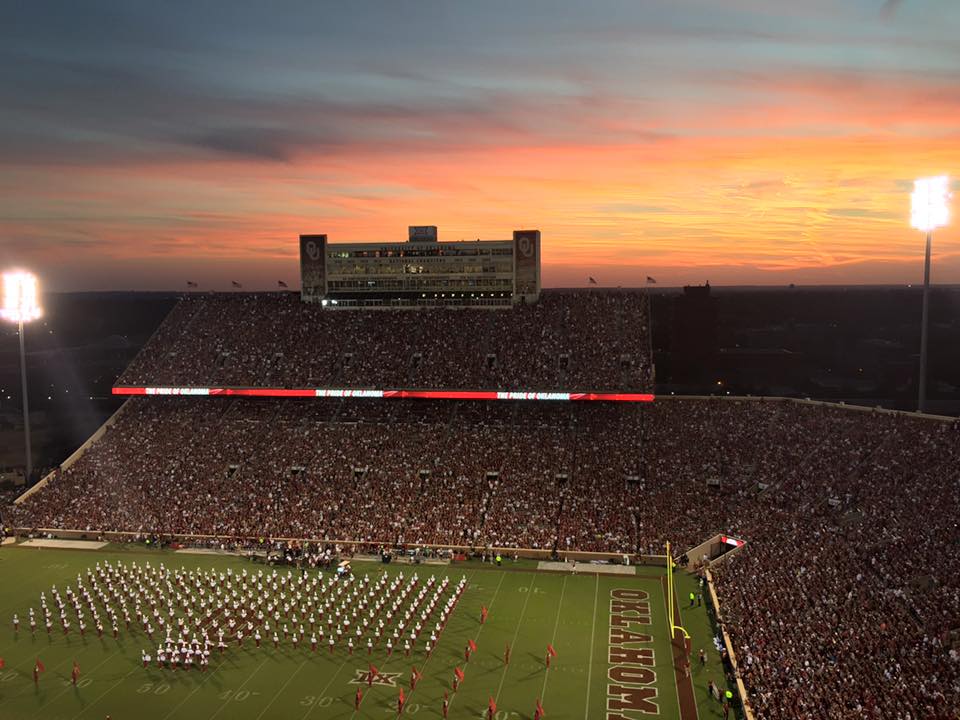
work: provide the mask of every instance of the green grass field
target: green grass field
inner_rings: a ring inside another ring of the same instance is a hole
[[[264,567],[236,557],[191,555],[115,546],[99,551],[38,549],[7,546],[0,549],[0,655],[6,662],[0,673],[0,716],[1,720],[111,718],[115,720],[169,720],[173,718],[237,720],[336,718],[387,718],[395,716],[399,684],[408,689],[405,716],[440,717],[442,693],[449,689],[455,665],[465,668],[465,679],[450,703],[449,718],[485,718],[490,695],[498,701],[497,720],[533,717],[536,697],[541,697],[547,718],[606,718],[610,686],[641,692],[644,710],[611,710],[611,717],[722,718],[719,705],[707,697],[707,679],[722,683],[723,675],[705,608],[683,609],[682,620],[693,639],[692,680],[677,675],[668,632],[662,569],[641,566],[635,575],[617,576],[537,572],[532,564],[506,562],[502,570],[476,561],[445,566],[416,566],[420,576],[449,574],[453,583],[466,573],[469,583],[432,655],[394,653],[389,660],[381,647],[371,657],[383,674],[398,673],[396,687],[378,683],[368,690],[358,713],[354,709],[357,671],[367,669],[366,649],[349,656],[345,650],[311,652],[309,645],[255,648],[252,642],[230,647],[222,657],[214,651],[209,672],[143,668],[139,654],[152,646],[141,632],[121,630],[119,639],[89,631],[81,638],[74,627],[66,638],[60,629],[55,608],[53,634],[48,637],[41,618],[34,637],[26,621],[29,606],[39,611],[39,594],[55,584],[62,590],[100,560],[163,563],[173,567],[257,570]],[[653,649],[651,664],[642,670],[609,663],[613,591],[630,598],[649,596],[649,624],[625,628],[650,635],[650,641],[622,646]],[[410,573],[413,567],[356,563],[355,574]],[[697,585],[694,577],[676,574],[678,596],[683,599]],[[414,692],[409,694],[408,683],[412,664],[424,673]],[[47,667],[35,687],[31,673],[38,656]],[[558,651],[548,671],[543,661],[548,642]],[[679,697],[690,692],[697,703],[681,713]],[[479,648],[466,665],[463,651],[470,638]],[[74,660],[82,670],[77,688],[69,680]],[[695,655],[700,647],[707,649],[709,662],[701,669]],[[490,608],[487,623],[480,625],[480,605]],[[512,648],[509,666],[502,661],[506,643]],[[13,631],[12,614],[22,618],[18,634]],[[611,700],[629,701],[632,696],[618,695]]]

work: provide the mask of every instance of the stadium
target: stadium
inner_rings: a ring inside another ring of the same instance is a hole
[[[647,293],[631,289],[545,290],[539,286],[539,233],[522,231],[490,247],[510,260],[486,268],[417,227],[407,243],[342,247],[302,235],[302,292],[185,294],[113,387],[127,401],[75,454],[2,511],[4,526],[0,694],[4,717],[295,717],[368,718],[388,716],[520,718],[947,718],[960,704],[960,592],[956,545],[960,500],[960,424],[949,418],[771,397],[655,397]],[[330,273],[326,269],[349,255],[365,260]],[[398,272],[424,256],[447,259]],[[496,302],[486,302],[491,279],[499,280]],[[417,286],[384,282],[410,274]]]

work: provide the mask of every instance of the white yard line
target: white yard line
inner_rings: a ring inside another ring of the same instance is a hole
[[[551,646],[555,644],[561,613],[563,599],[565,591],[565,587],[568,576],[564,575],[559,605],[558,606],[557,616],[551,642]],[[545,673],[544,680],[540,696],[541,701],[544,699],[550,668],[548,667]]]
[[[257,668],[252,671],[252,672],[236,690],[234,694],[243,689],[249,681],[253,679],[253,678],[266,663],[267,659],[265,658]],[[219,708],[210,716],[209,720],[212,720],[229,705],[232,699],[232,698],[224,701],[220,708]]]
[[[590,712],[590,700],[593,657],[595,653],[594,650],[595,630],[597,613],[599,582],[599,574],[596,574],[596,580],[592,627],[589,654],[586,701],[585,710],[585,720],[589,720]]]
[[[498,595],[504,579],[506,573],[502,571],[500,581],[498,584],[493,597],[490,602],[488,609],[492,608],[495,601]],[[480,634],[485,626],[485,623],[480,625],[476,635],[474,637],[474,642],[478,639]]]
[[[506,572],[501,572],[501,577],[496,589],[494,595],[489,604],[488,609],[492,608],[498,595],[504,579],[506,575]],[[474,637],[475,643],[486,624],[485,623],[480,625],[480,627]],[[452,707],[457,695],[455,691],[449,701],[448,710]],[[529,593],[528,598],[529,600]]]
[[[346,659],[342,663],[326,685],[321,691],[317,698],[321,698],[326,696],[327,692],[345,666],[349,663],[354,661],[352,656],[348,654]],[[304,720],[310,715],[316,704],[309,707],[303,717]]]
[[[85,706],[77,713],[73,716],[73,720],[75,720],[88,709],[97,703],[110,692],[133,674],[137,669],[136,665],[132,670],[122,677],[105,691],[95,698],[92,702]]]
[[[205,685],[208,679],[213,676],[214,672],[222,665],[222,660],[217,666],[217,667],[209,671],[204,679],[184,698],[176,705],[164,716],[163,720],[168,720],[176,711],[178,709],[204,685]]]
[[[40,709],[42,709],[46,707],[64,693],[68,691],[73,684],[69,683],[66,688],[52,697],[48,700],[41,704]],[[99,663],[92,668],[95,670],[101,666],[121,651],[117,650],[109,655]],[[57,663],[57,665],[64,664],[62,663]],[[64,660],[64,663],[69,661]]]
[[[434,648],[429,657],[426,658],[421,666],[420,672],[423,676],[425,673],[426,666],[436,653],[436,649]],[[477,571],[472,570],[467,573],[468,581],[468,588],[473,575]],[[353,720],[356,716],[357,712],[356,710],[350,715],[350,720]],[[413,696],[414,691],[410,691],[408,698]],[[384,663],[385,668],[387,663]],[[438,636],[438,643],[440,638]]]
[[[281,695],[293,679],[300,671],[307,662],[307,659],[304,659],[294,672],[290,674],[286,681],[280,688],[270,701],[261,711],[257,716],[256,720],[260,720],[267,711]]]
[[[527,596],[522,609],[511,645],[512,650],[516,642],[530,597],[534,592],[533,588],[536,580],[535,573],[527,590]],[[498,688],[494,699],[498,702],[507,673],[509,669],[509,665],[505,665]]]
[[[347,663],[351,661],[351,656],[348,655],[346,660],[344,660],[333,676],[320,693],[317,697],[325,697],[332,684],[333,686],[333,681],[337,679],[337,677],[346,665]],[[307,720],[307,716],[309,716],[313,709],[317,705],[311,705],[303,715],[302,720]],[[355,709],[350,716],[351,718],[358,713]],[[386,667],[387,663],[383,663],[384,667]],[[469,581],[467,585],[469,588]],[[503,580],[501,577],[501,583]],[[499,592],[499,587],[497,589]]]

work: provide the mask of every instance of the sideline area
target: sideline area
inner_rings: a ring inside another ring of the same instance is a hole
[[[35,538],[26,540],[19,544],[22,547],[52,548],[58,549],[99,550],[107,546],[109,542],[96,541]]]
[[[540,561],[537,566],[537,570],[556,572],[571,572],[575,574],[635,575],[637,567],[630,565],[617,565],[606,563],[593,563],[554,561]]]

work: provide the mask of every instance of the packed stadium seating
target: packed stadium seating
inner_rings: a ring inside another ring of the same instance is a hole
[[[651,406],[624,405],[333,400],[133,399],[114,427],[75,464],[7,515],[18,526],[308,537],[381,543],[425,543],[661,553],[663,539],[688,548],[718,531],[747,538],[749,545],[715,570],[721,601],[756,711],[764,718],[929,717],[960,702],[960,562],[956,553],[960,512],[960,424],[952,422],[803,402],[748,399],[665,399]]]
[[[960,701],[960,422],[801,401],[740,398],[664,398],[651,405],[590,403],[252,399],[230,398],[140,398],[129,401],[113,426],[80,459],[19,505],[3,509],[4,523],[15,527],[217,536],[239,544],[261,538],[297,537],[380,546],[411,544],[619,553],[660,554],[666,539],[682,551],[722,532],[746,539],[747,545],[713,568],[725,620],[756,715],[765,720],[949,717]],[[194,295],[177,305],[117,385],[234,386],[553,390],[651,390],[653,381],[646,299],[638,292],[546,291],[540,303],[506,310],[326,311],[288,294]]]
[[[556,391],[651,390],[653,378],[647,298],[643,292],[630,290],[560,291],[544,291],[539,302],[500,310],[424,308],[407,311],[367,311],[335,310],[301,302],[297,293],[190,295],[182,300],[116,384],[120,385],[231,386],[525,390]]]

